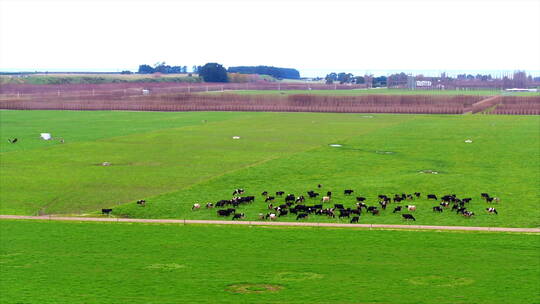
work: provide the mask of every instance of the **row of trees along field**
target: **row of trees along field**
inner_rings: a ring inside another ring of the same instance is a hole
[[[371,81],[373,87],[383,87],[387,85],[387,77],[385,76],[371,77],[355,76],[351,73],[343,73],[345,72],[338,73],[334,73],[327,74],[324,81],[328,84],[333,84],[334,82],[338,82],[341,84],[349,83],[356,84],[364,84],[367,82]]]

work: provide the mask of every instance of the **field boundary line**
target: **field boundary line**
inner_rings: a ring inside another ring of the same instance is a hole
[[[315,227],[332,227],[355,228],[370,228],[394,229],[417,230],[447,230],[470,231],[508,232],[540,233],[540,228],[520,228],[498,227],[439,226],[429,225],[401,225],[379,224],[357,224],[335,223],[303,222],[274,222],[252,221],[237,221],[215,220],[197,220],[175,219],[146,219],[102,217],[86,217],[46,216],[3,215],[0,215],[0,219],[31,220],[77,221],[100,222],[120,222],[143,223],[164,223],[189,224],[229,225],[269,226],[292,226]]]

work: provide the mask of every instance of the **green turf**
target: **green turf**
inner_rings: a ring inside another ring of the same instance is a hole
[[[256,204],[238,209],[247,215],[246,220],[258,219],[258,213],[267,213],[266,207],[259,194],[263,191],[285,191],[300,195],[322,183],[321,194],[329,190],[334,192],[333,203],[354,204],[354,197],[344,197],[342,190],[349,188],[368,198],[368,204],[375,205],[377,194],[422,192],[423,198],[410,204],[418,205],[416,224],[527,227],[539,227],[540,212],[538,208],[540,172],[540,120],[539,116],[437,115],[383,115],[296,113],[153,113],[117,112],[1,111],[1,128],[0,213],[7,214],[93,213],[105,207],[113,207],[115,215],[152,218],[216,219],[215,210],[190,211],[193,204],[230,198],[233,188],[241,187],[247,190],[246,195],[257,195]],[[473,203],[468,207],[478,215],[468,219],[447,212],[435,215],[430,208],[438,203],[425,200],[426,193],[442,194],[455,193],[461,197],[473,197]],[[482,191],[500,197],[499,215],[486,215],[479,195]],[[402,223],[401,217],[388,210],[379,216],[362,216],[361,223]],[[44,130],[64,136],[66,143],[40,141],[35,137]],[[10,145],[5,137],[20,134],[20,143]],[[148,202],[147,207],[139,207],[133,202],[144,197]],[[340,221],[312,216],[307,221]],[[418,173],[422,170],[436,170],[439,174]],[[334,143],[343,144],[341,148],[329,147]],[[105,161],[113,163],[108,167],[99,165]],[[463,142],[468,138],[474,140],[470,145]],[[289,216],[279,220],[295,221]],[[234,135],[241,136],[241,140],[232,140]]]
[[[490,96],[497,95],[520,96],[539,96],[540,92],[525,92],[507,93],[497,89],[489,90],[490,89],[474,90],[419,90],[391,89],[381,88],[379,89],[365,89],[343,90],[263,90],[247,90],[231,91],[224,93],[227,94],[255,95],[281,95],[304,94],[325,95],[348,96],[377,94],[394,95],[469,95]],[[202,94],[217,94],[220,92],[210,92]]]
[[[0,278],[0,302],[5,303],[310,303],[426,303],[453,304],[540,303],[540,236],[521,234],[393,231],[373,231],[352,229],[155,225],[111,223],[21,222],[2,220],[0,224],[0,264],[2,271]],[[275,288],[274,292],[265,292],[267,285]]]

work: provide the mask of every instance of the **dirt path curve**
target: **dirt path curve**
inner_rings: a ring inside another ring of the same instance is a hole
[[[418,230],[416,229],[433,230],[449,230],[472,231],[514,232],[536,233],[540,233],[540,228],[516,228],[494,227],[477,227],[455,226],[439,226],[417,225],[396,225],[374,224],[351,224],[329,223],[303,222],[273,222],[251,221],[234,221],[212,220],[190,220],[168,219],[140,219],[93,217],[73,217],[51,216],[30,216],[8,215],[0,215],[0,219],[44,220],[65,221],[123,222],[156,223],[196,224],[236,225],[269,226],[300,226],[323,227],[371,228],[401,229]]]

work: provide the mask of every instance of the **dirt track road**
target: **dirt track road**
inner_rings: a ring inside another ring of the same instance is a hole
[[[395,225],[373,224],[350,224],[328,223],[300,222],[275,222],[253,221],[234,221],[212,220],[189,220],[167,219],[137,219],[102,217],[73,217],[51,216],[29,216],[7,215],[0,215],[0,219],[38,220],[71,221],[110,222],[127,222],[150,223],[196,224],[229,225],[273,226],[297,226],[320,227],[335,227],[381,229],[436,230],[473,231],[507,232],[540,233],[540,228],[517,228],[495,227],[477,227],[455,226],[439,226],[417,225]]]

